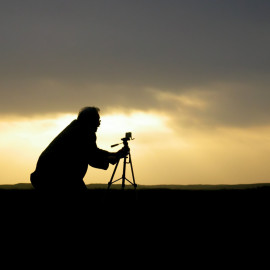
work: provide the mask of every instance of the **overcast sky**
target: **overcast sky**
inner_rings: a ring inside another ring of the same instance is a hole
[[[266,0],[138,0],[75,0],[32,0],[1,0],[0,15],[0,115],[10,114],[25,115],[64,112],[76,112],[81,107],[87,105],[97,105],[105,112],[116,108],[163,112],[173,115],[177,121],[205,125],[224,126],[236,126],[265,125],[270,124],[270,93],[269,88],[270,52],[270,1]]]
[[[127,131],[132,131],[136,139],[132,144],[136,175],[139,184],[193,184],[204,184],[269,182],[270,138],[270,0],[71,0],[0,0],[0,183],[29,182],[29,175],[33,171],[38,157],[47,145],[74,117],[83,106],[100,106],[102,120],[98,135],[98,145],[107,150]],[[97,170],[90,170],[85,182],[99,181],[95,173],[100,173],[101,182],[108,183],[112,168],[106,174]]]

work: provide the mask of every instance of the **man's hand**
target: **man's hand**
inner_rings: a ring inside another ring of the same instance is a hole
[[[113,165],[117,163],[119,159],[116,154],[117,153],[112,153],[112,154],[108,156],[109,163]]]
[[[119,161],[119,159],[123,158],[129,153],[130,149],[127,147],[123,147],[123,148],[118,151],[119,152],[114,153],[110,153],[110,155],[108,157],[109,163],[114,165],[115,164]]]
[[[123,147],[123,148],[119,150],[116,154],[119,158],[120,160],[120,158],[124,158],[129,152],[130,151],[129,147]]]

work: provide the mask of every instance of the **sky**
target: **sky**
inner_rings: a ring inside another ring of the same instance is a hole
[[[110,145],[121,141],[126,132],[132,132],[135,139],[130,144],[135,177],[138,184],[241,184],[270,182],[270,75],[270,2],[265,0],[100,0],[42,0],[1,0],[0,19],[0,184],[27,183],[41,152],[60,131],[75,118],[79,110],[86,105],[100,107],[102,123],[97,133],[99,147],[109,151],[116,151],[120,148],[111,149]],[[85,178],[86,183],[108,183],[113,170],[111,165],[107,171],[99,170],[90,167]]]

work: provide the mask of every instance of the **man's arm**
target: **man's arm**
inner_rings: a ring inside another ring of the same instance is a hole
[[[89,146],[88,150],[90,155],[88,160],[88,164],[93,167],[102,169],[106,170],[108,168],[109,164],[114,164],[118,162],[118,160],[124,157],[128,154],[130,150],[128,147],[124,147],[118,151],[116,152],[109,152],[98,148],[96,144],[96,138],[95,134],[88,140]]]
[[[118,151],[114,153],[108,153],[108,159],[109,163],[114,165],[116,163],[120,160],[119,159],[123,158],[129,153],[130,149],[128,147],[124,147]]]
[[[94,155],[91,155],[91,157],[88,162],[90,166],[106,170],[108,168],[109,164],[109,163],[113,165],[117,163],[119,160],[120,159],[126,156],[129,152],[129,148],[123,147],[123,148],[116,152],[110,152],[97,148],[96,149]]]

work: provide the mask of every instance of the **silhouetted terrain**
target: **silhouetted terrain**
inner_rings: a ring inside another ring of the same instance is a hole
[[[19,230],[24,230],[30,237],[49,235],[55,239],[61,234],[64,239],[84,239],[88,236],[90,246],[93,239],[102,239],[101,244],[105,246],[101,250],[106,249],[106,239],[113,236],[117,237],[110,244],[117,246],[119,238],[130,239],[131,243],[137,242],[136,247],[140,247],[151,238],[152,243],[169,242],[178,239],[177,245],[183,245],[183,241],[193,246],[193,242],[203,238],[206,244],[210,239],[220,241],[221,236],[225,240],[233,234],[238,241],[240,237],[250,240],[250,235],[257,235],[267,224],[269,212],[270,184],[262,184],[239,186],[139,186],[136,191],[128,188],[123,191],[113,184],[113,189],[107,191],[107,185],[90,185],[86,193],[67,193],[61,194],[57,193],[39,193],[28,184],[18,184],[10,186],[5,185],[0,188],[0,201],[1,209],[0,216],[3,230],[3,223],[7,230],[15,233]]]
[[[267,187],[270,187],[270,183],[257,183],[253,184],[249,184],[227,185],[138,185],[138,190],[145,189],[164,189],[185,190],[224,190],[222,189],[228,190],[243,189],[241,190],[250,189],[255,189]],[[0,185],[0,190],[5,189],[14,189],[12,190],[19,189],[17,190],[26,189],[31,189],[33,188],[31,184],[29,183],[17,183],[19,184],[9,185]],[[96,184],[88,184],[87,187],[89,189],[107,189],[108,184],[98,184],[94,183]],[[121,184],[115,184],[111,186],[111,189],[121,189]],[[127,185],[125,189],[133,189],[132,185]]]
[[[149,186],[139,185],[136,191],[130,186],[126,186],[126,190],[121,190],[121,186],[114,184],[109,191],[106,184],[90,184],[87,191],[83,193],[68,194],[42,193],[38,192],[32,188],[31,184],[18,184],[14,185],[4,185],[0,186],[0,196],[2,208],[6,208],[10,205],[21,207],[35,207],[39,204],[46,205],[53,205],[57,203],[79,205],[82,207],[91,206],[91,209],[103,207],[108,208],[114,208],[113,203],[123,208],[132,206],[143,210],[150,206],[154,210],[161,209],[185,211],[191,209],[210,209],[225,208],[234,210],[238,207],[243,206],[243,210],[255,207],[268,207],[270,195],[270,184],[232,185],[191,185],[187,186],[179,185],[165,185]]]

